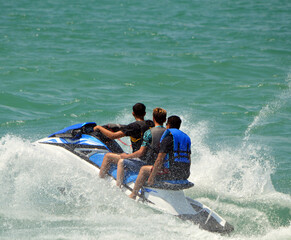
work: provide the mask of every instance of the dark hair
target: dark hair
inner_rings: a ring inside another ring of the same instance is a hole
[[[146,113],[146,108],[144,104],[142,103],[136,103],[133,107],[133,111],[136,116],[139,117],[144,117]]]
[[[163,124],[166,120],[166,117],[167,113],[165,109],[159,108],[155,108],[153,111],[153,117],[154,119],[158,124],[163,125]]]
[[[181,121],[180,117],[179,117],[175,115],[171,116],[168,118],[167,124],[169,124],[170,128],[175,128],[179,129],[182,121]]]

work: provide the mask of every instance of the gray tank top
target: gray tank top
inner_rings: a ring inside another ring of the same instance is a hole
[[[148,147],[145,160],[149,165],[153,165],[156,159],[159,152],[160,144],[160,140],[162,136],[166,129],[167,128],[159,127],[155,127],[150,129],[152,137],[152,140],[149,146]]]

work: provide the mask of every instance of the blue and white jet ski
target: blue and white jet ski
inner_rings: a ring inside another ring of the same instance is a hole
[[[184,220],[188,220],[198,224],[201,228],[212,232],[225,233],[229,233],[234,230],[233,226],[206,206],[199,202],[185,196],[183,190],[193,187],[195,185],[187,180],[181,180],[179,181],[164,181],[156,182],[154,186],[144,186],[140,191],[137,200],[143,202],[149,206],[169,214],[174,215]],[[37,143],[44,144],[48,147],[58,148],[58,150],[64,151],[72,155],[72,160],[81,161],[90,167],[95,169],[98,174],[105,154],[109,152],[120,153],[124,151],[117,142],[106,137],[99,132],[94,132],[93,128],[97,124],[93,122],[87,122],[71,126],[52,134],[48,137],[40,140]],[[122,191],[129,195],[132,191],[138,172],[133,172],[127,171],[124,179]],[[109,172],[110,181],[116,182],[116,166],[112,166]],[[117,131],[123,126],[114,124],[110,124],[105,126],[112,131]]]

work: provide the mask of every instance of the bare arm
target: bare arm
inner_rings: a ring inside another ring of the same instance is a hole
[[[145,154],[147,148],[146,146],[142,146],[139,150],[133,153],[129,154],[123,153],[119,156],[122,156],[120,157],[124,159],[125,158],[139,158]]]
[[[107,137],[111,139],[115,139],[120,138],[125,136],[125,135],[122,131],[112,132],[111,131],[104,128],[104,127],[97,125],[99,126],[95,126],[94,129],[94,131],[98,130]]]
[[[155,178],[158,172],[161,168],[165,157],[166,155],[166,153],[159,153],[154,165],[151,173],[148,179],[148,185],[153,185],[154,183]]]

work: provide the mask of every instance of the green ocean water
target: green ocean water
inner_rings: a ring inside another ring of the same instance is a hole
[[[0,181],[0,239],[9,239],[211,239],[291,239],[291,199],[291,125],[291,2],[286,0],[249,1],[245,0],[231,1],[222,0],[190,1],[55,1],[12,1],[0,1]],[[204,202],[235,226],[235,232],[227,237],[212,234],[199,229],[191,224],[151,210],[132,202],[116,190],[112,189],[96,176],[88,172],[81,166],[76,166],[63,156],[38,151],[31,143],[69,125],[81,122],[92,121],[102,124],[110,122],[127,123],[132,121],[131,108],[138,101],[147,105],[147,117],[151,119],[151,110],[156,107],[164,107],[170,115],[175,114],[183,117],[182,130],[188,133],[192,140],[192,163],[190,179],[196,186],[185,194]],[[66,186],[71,190],[66,197],[58,195],[56,188],[60,186]]]

